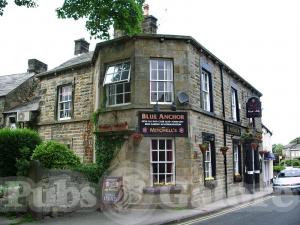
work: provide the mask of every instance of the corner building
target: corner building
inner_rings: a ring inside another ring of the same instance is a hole
[[[246,116],[246,103],[249,98],[263,96],[260,92],[190,36],[147,34],[130,37],[124,36],[108,41],[99,43],[96,47],[92,60],[95,71],[95,108],[101,108],[104,112],[99,115],[99,129],[97,135],[107,135],[114,136],[122,131],[125,141],[118,154],[112,163],[111,176],[122,176],[127,204],[134,206],[155,206],[159,205],[192,207],[224,198],[245,193],[246,189],[247,154],[241,141],[241,135],[248,127],[254,127],[257,133],[261,133],[262,127],[260,117],[250,121]],[[251,171],[255,176],[256,189],[260,187],[261,179],[258,165]],[[226,164],[221,150],[224,145],[228,147]],[[206,143],[205,151],[200,151],[199,145]],[[141,135],[138,142],[133,135]],[[259,156],[256,150],[255,156],[259,164]],[[161,115],[165,119],[158,119]]]

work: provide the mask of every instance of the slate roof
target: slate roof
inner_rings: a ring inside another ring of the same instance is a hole
[[[1,96],[5,96],[9,93],[15,89],[24,82],[28,79],[35,75],[32,73],[19,73],[21,74],[16,74],[0,76],[0,98]]]
[[[291,149],[291,151],[295,150],[299,150],[300,148],[300,144],[292,143],[294,144],[289,144],[285,146],[284,145],[284,149]]]
[[[94,51],[90,51],[92,52],[84,53],[71,59],[52,69],[41,73],[36,76],[39,77],[51,74],[58,72],[62,72],[62,71],[77,67],[78,67],[90,64],[92,60],[93,55]]]
[[[36,98],[32,100],[32,101],[24,103],[4,112],[2,113],[12,113],[21,112],[32,111],[36,111],[40,108],[39,107],[40,98]]]

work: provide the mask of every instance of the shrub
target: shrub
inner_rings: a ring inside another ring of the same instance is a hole
[[[274,166],[273,169],[273,171],[278,173],[282,170],[286,168],[283,166]]]
[[[100,171],[98,166],[96,165],[98,164],[81,164],[78,166],[71,169],[78,172],[79,172],[85,175],[89,182],[96,183],[96,185],[99,181],[100,175]]]
[[[287,160],[283,160],[278,164],[281,166],[289,166],[300,167],[300,161],[296,159],[292,160],[289,160],[285,159]]]
[[[22,159],[25,160],[30,160],[30,157],[35,147],[41,143],[41,139],[38,134],[38,133],[32,130],[26,129],[0,129],[0,177],[9,176],[15,176],[18,170],[17,165],[17,161]],[[24,148],[28,149],[26,155],[22,155],[21,149],[26,149]]]
[[[74,152],[68,148],[67,147],[66,145],[62,144],[53,141],[49,141],[43,143],[36,147],[36,148],[33,153],[32,158],[34,160],[39,160],[44,167],[47,168],[52,169],[50,168],[63,169],[70,168],[79,166],[80,164],[80,160],[78,156],[76,156]]]

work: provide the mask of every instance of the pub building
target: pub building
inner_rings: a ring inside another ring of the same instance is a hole
[[[260,134],[262,127],[260,117],[247,118],[246,111],[246,103],[251,98],[258,100],[263,95],[228,66],[191,37],[175,35],[162,35],[150,32],[132,37],[123,36],[97,44],[93,57],[96,78],[99,82],[95,89],[96,109],[104,106],[104,112],[99,115],[100,127],[99,135],[111,135],[123,132],[125,141],[116,157],[112,163],[109,176],[122,178],[125,195],[123,201],[132,206],[155,206],[160,205],[192,207],[236,195],[241,195],[249,191],[253,192],[261,187],[260,176],[258,146],[254,149],[248,144],[243,144],[240,136],[248,130]],[[150,23],[153,27],[152,31],[156,31],[156,18],[149,16]],[[110,128],[119,124],[127,124],[121,129],[110,130]],[[228,151],[223,155],[221,149]],[[107,130],[101,129],[106,126]]]
[[[157,34],[157,18],[146,14],[142,27],[144,33],[129,37],[116,30],[114,39],[98,43],[93,53],[88,51],[88,43],[81,39],[76,41],[76,49],[84,49],[78,56],[54,69],[40,74],[41,100],[38,130],[43,139],[57,140],[68,145],[85,161],[95,161],[95,142],[93,135],[100,137],[111,137],[112,143],[116,135],[123,135],[122,145],[115,156],[106,175],[105,189],[109,190],[109,180],[116,184],[121,184],[123,195],[117,200],[122,204],[140,207],[163,206],[192,207],[248,192],[253,192],[261,187],[260,162],[258,151],[262,147],[259,143],[255,146],[243,141],[244,134],[249,130],[256,135],[262,132],[261,118],[255,107],[259,110],[261,93],[232,69],[190,36]],[[98,118],[97,132],[93,133],[94,128],[90,122],[92,112],[100,111]],[[248,99],[252,99],[248,106],[249,116],[246,109]],[[53,96],[59,96],[55,102]],[[113,195],[105,198],[114,199]]]

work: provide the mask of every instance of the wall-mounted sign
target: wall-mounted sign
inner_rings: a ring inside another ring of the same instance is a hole
[[[260,100],[256,97],[253,97],[249,99],[246,104],[246,114],[247,118],[250,118],[261,117],[261,104]]]
[[[123,181],[122,177],[105,177],[103,181],[102,192],[102,202],[105,204],[111,204],[119,202],[123,197]]]
[[[181,137],[188,137],[187,114],[186,112],[139,112],[139,122],[140,132],[145,136],[155,136],[176,137],[174,136]]]
[[[128,123],[126,122],[122,123],[114,124],[107,124],[99,125],[99,132],[108,132],[119,131],[123,131],[128,130]]]
[[[228,123],[223,124],[225,125],[225,133],[228,134],[237,136],[241,136],[241,128],[235,125]]]

